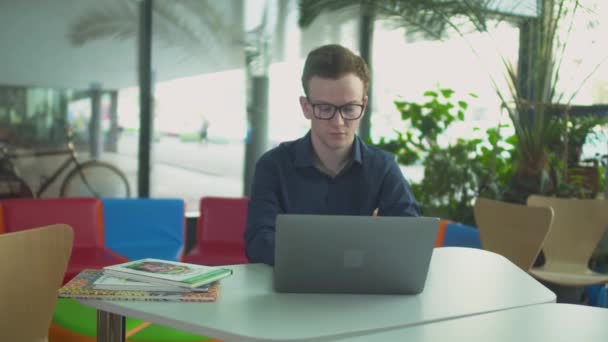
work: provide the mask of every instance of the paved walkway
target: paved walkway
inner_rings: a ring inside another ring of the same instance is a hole
[[[151,189],[151,197],[170,197],[183,198],[186,202],[188,211],[197,211],[199,199],[204,196],[242,196],[243,192],[244,145],[239,143],[225,144],[202,144],[195,142],[183,142],[173,137],[164,137],[154,143],[152,148]],[[131,186],[132,194],[137,194],[137,184],[138,144],[137,136],[122,135],[118,147],[118,153],[104,153],[100,159],[115,165],[126,174]],[[41,182],[52,174],[66,157],[27,158],[19,160],[18,166],[23,177],[36,190]],[[415,180],[422,179],[423,171],[421,167],[402,168],[407,175]],[[61,176],[42,197],[57,197],[62,179]],[[87,159],[87,154],[81,154],[82,160]]]
[[[235,144],[217,145],[180,142],[177,138],[164,138],[154,144],[151,171],[151,197],[172,197],[183,198],[186,202],[187,210],[197,210],[199,199],[204,196],[241,196],[243,191],[242,173],[244,149],[242,145]],[[100,159],[116,166],[124,172],[130,183],[132,194],[137,194],[137,166],[138,162],[136,137],[122,137],[119,146],[119,153],[104,153]],[[67,157],[28,158],[19,159],[17,164],[22,176],[34,190],[57,169]],[[59,197],[59,189],[65,173],[44,193],[42,197]],[[89,158],[85,153],[79,155],[83,161]]]

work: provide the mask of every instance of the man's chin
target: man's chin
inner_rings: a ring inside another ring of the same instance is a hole
[[[326,145],[331,148],[334,149],[341,149],[345,148],[350,147],[352,143],[352,139],[348,139],[345,135],[344,137],[332,137],[326,140]]]

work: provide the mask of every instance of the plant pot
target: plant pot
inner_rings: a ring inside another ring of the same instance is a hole
[[[599,189],[599,168],[596,166],[577,166],[568,168],[566,182],[572,186],[576,187],[578,191],[576,191],[577,197],[584,198],[589,198],[593,199],[597,197]]]

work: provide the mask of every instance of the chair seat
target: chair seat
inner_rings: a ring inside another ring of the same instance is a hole
[[[99,269],[111,265],[125,262],[126,260],[114,255],[105,249],[92,247],[77,247],[73,248],[69,263],[64,278],[64,284],[70,280],[83,270],[86,269]]]
[[[527,201],[528,205],[539,207],[551,207],[554,212],[554,221],[542,247],[546,262],[542,267],[530,269],[530,273],[541,280],[565,286],[581,286],[608,283],[608,274],[600,274],[589,269],[589,261],[605,231],[608,224],[608,201],[601,199],[580,199],[549,197],[531,195]]]
[[[188,253],[188,255],[183,258],[184,262],[212,266],[216,266],[238,264],[245,264],[249,263],[248,260],[244,254],[242,246],[222,245],[204,245],[201,249],[197,247]]]
[[[560,270],[560,265],[553,264],[550,270],[543,267],[533,268],[528,271],[534,276],[539,279],[553,283],[569,286],[583,286],[608,283],[608,274],[597,273],[587,269],[578,268],[574,269],[565,265],[563,266],[563,270]]]

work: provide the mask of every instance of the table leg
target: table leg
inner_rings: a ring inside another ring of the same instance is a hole
[[[97,310],[97,342],[125,342],[125,317],[121,315],[108,312],[100,310]]]

